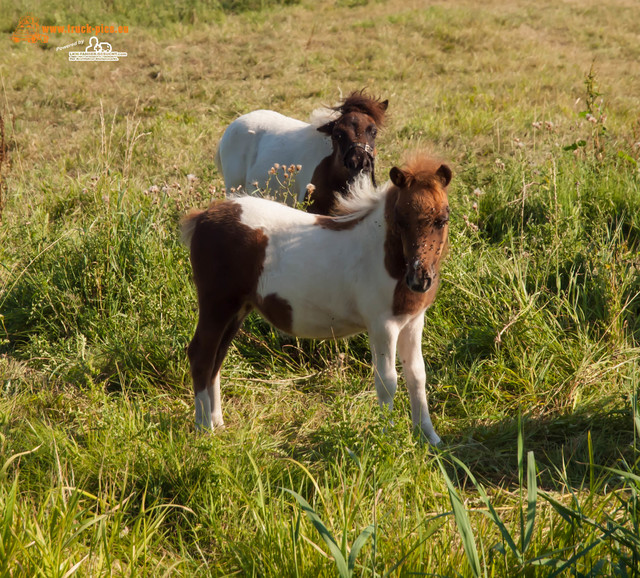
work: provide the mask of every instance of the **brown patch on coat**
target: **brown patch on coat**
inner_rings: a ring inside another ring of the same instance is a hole
[[[290,303],[275,293],[271,293],[263,298],[257,300],[256,307],[265,318],[273,325],[284,332],[291,333],[293,324],[293,312]]]
[[[421,155],[413,158],[401,169],[393,168],[390,173],[393,185],[387,194],[385,202],[385,218],[387,229],[384,246],[385,253],[384,260],[385,267],[390,276],[397,281],[393,297],[392,310],[394,315],[409,314],[416,314],[430,306],[435,298],[439,284],[439,267],[447,248],[449,211],[446,190],[451,178],[451,172],[448,166],[434,159]],[[429,268],[434,269],[430,288],[423,293],[410,290],[405,281],[408,266],[405,254],[414,254],[423,261],[429,257]],[[401,219],[407,222],[397,222]]]
[[[219,306],[224,306],[237,311],[255,295],[259,278],[262,272],[269,237],[260,229],[254,229],[241,222],[242,207],[234,201],[214,201],[206,211],[189,214],[182,223],[182,231],[191,231],[190,242],[191,258],[194,280],[198,293],[199,302],[214,297]]]

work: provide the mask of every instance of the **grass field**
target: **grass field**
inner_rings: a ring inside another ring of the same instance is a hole
[[[280,2],[266,0],[70,2],[20,0],[0,9],[0,279],[0,577],[119,576],[634,576],[640,574],[640,416],[637,396],[640,383],[640,22],[634,0],[550,2],[352,0]],[[445,443],[437,451],[412,436],[407,391],[399,387],[393,422],[377,408],[366,335],[346,341],[301,341],[281,335],[253,316],[245,324],[223,368],[224,431],[202,436],[195,431],[186,349],[197,315],[187,251],[179,242],[178,221],[185,211],[222,195],[222,182],[213,161],[217,141],[228,123],[241,113],[267,107],[305,120],[314,109],[361,87],[390,101],[388,122],[378,138],[378,179],[409,152],[426,147],[451,162],[451,247],[437,301],[427,314],[423,345],[432,418]],[[10,34],[27,11],[47,25],[127,25],[128,33],[98,35],[128,56],[117,62],[69,62],[66,46],[90,34],[51,34],[47,44],[13,43]]]

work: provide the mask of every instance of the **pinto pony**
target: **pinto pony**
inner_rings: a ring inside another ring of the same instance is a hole
[[[307,185],[312,184],[314,189],[309,201],[308,212],[328,215],[335,204],[336,196],[348,194],[349,186],[360,173],[368,174],[375,186],[375,140],[379,127],[383,124],[388,101],[375,100],[361,91],[352,93],[339,105],[326,111],[310,124],[267,110],[258,110],[239,117],[228,126],[221,139],[215,158],[216,165],[223,175],[227,191],[241,187],[246,191],[265,189],[270,171],[275,164],[301,166],[293,185],[294,200],[278,197],[279,191],[273,191],[277,200],[289,202],[303,202],[308,194]]]
[[[192,212],[182,222],[183,239],[190,248],[193,277],[198,294],[199,317],[195,334],[188,348],[195,398],[195,417],[197,426],[210,428],[223,425],[220,391],[220,370],[230,344],[248,313],[254,308],[275,327],[294,336],[312,338],[337,338],[368,331],[379,405],[392,409],[397,384],[396,351],[402,364],[410,397],[413,424],[433,445],[441,441],[431,424],[425,390],[426,371],[420,346],[425,312],[434,300],[439,283],[439,268],[448,243],[449,208],[446,190],[452,175],[448,166],[419,155],[403,167],[390,170],[391,182],[375,190],[366,178],[359,179],[350,197],[341,201],[342,215],[336,217],[312,215],[268,200],[247,196],[213,203],[206,211]]]

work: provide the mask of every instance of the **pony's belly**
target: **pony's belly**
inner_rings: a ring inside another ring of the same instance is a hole
[[[292,332],[296,337],[323,339],[339,338],[346,337],[363,332],[366,329],[361,324],[354,321],[346,322],[341,320],[336,322],[328,321],[321,323],[314,322],[308,319],[296,321],[294,314]]]

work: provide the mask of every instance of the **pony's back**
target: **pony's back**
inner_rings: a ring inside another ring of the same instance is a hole
[[[311,180],[315,168],[323,158],[331,154],[331,144],[329,139],[317,131],[315,126],[270,110],[258,110],[242,116],[231,123],[223,135],[216,153],[215,162],[224,179],[227,191],[242,189],[251,194],[268,189],[269,194],[277,198],[281,188],[278,179],[283,182],[283,174],[276,175],[269,181],[271,169],[277,164],[284,166],[301,166],[301,170],[296,174],[292,191],[294,198],[290,199],[280,198],[291,205],[295,200],[302,201],[306,193],[306,186]]]

